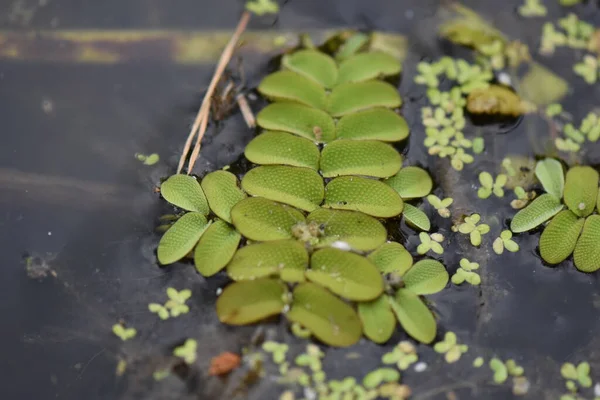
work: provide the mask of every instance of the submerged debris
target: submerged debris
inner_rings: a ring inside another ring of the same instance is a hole
[[[214,376],[220,376],[225,375],[229,373],[240,365],[241,359],[239,355],[231,352],[224,352],[216,356],[211,359],[211,363],[209,371],[209,375]]]
[[[520,98],[515,92],[504,86],[496,85],[490,85],[489,87],[475,90],[470,93],[467,99],[467,107],[468,111],[474,114],[484,114],[510,116],[516,117],[526,113],[535,111],[536,107]]]

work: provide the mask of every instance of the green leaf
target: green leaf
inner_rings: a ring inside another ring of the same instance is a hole
[[[338,139],[325,146],[321,154],[320,167],[323,177],[328,178],[343,175],[359,175],[376,177],[381,178],[389,177],[397,173],[400,169],[402,163],[402,159],[400,155],[391,145],[380,142],[381,141],[369,140],[359,141]]]
[[[584,224],[584,219],[578,217],[569,210],[564,210],[557,214],[550,222],[541,235],[539,244],[541,257],[550,264],[557,264],[563,261],[572,254]]]
[[[286,166],[262,166],[252,169],[246,173],[242,180],[242,188],[251,195],[255,196],[259,196],[293,206],[310,212],[319,206],[323,199],[324,195],[324,190],[322,177],[315,171],[309,168],[305,168]]]
[[[382,245],[366,257],[373,262],[382,274],[392,273],[396,273],[402,276],[413,264],[413,259],[410,253],[400,244],[396,242],[389,242]]]
[[[566,176],[566,180],[564,192],[564,201],[567,206],[572,212],[581,217],[585,217],[591,214],[596,204],[599,189],[598,184],[599,174],[593,168],[586,166],[575,166],[568,170]]]
[[[326,88],[331,88],[336,82],[338,78],[338,68],[333,58],[319,51],[308,49],[296,51],[293,53],[285,55],[282,59],[282,66],[287,68],[308,78]]]
[[[312,80],[292,71],[278,71],[265,77],[259,85],[257,90],[265,97],[275,100],[295,102],[319,109],[324,110],[326,105],[326,94],[324,88]]]
[[[353,308],[333,295],[325,289],[315,284],[306,282],[297,285],[293,293],[293,302],[290,310],[286,315],[289,320],[300,324],[311,331],[313,335],[323,342],[331,346],[346,347],[355,344],[360,338],[362,334],[362,329],[360,320]]]
[[[247,245],[238,250],[227,267],[227,273],[234,281],[249,280],[279,274],[284,281],[291,282],[299,282],[304,281],[304,273],[308,266],[308,254],[303,244],[294,239],[288,239]]]
[[[378,51],[373,51],[356,54],[342,62],[339,67],[338,84],[349,82],[359,82],[386,76],[396,75],[400,73],[401,69],[401,65],[399,61],[391,55]]]
[[[329,246],[335,242],[343,242],[348,244],[352,249],[360,251],[369,251],[378,247],[384,243],[387,237],[387,230],[378,220],[374,218],[359,212],[318,208],[307,216],[307,223],[313,222],[322,228],[323,233],[318,242],[317,247]]]
[[[396,292],[395,298],[389,297],[390,304],[398,320],[406,332],[417,341],[428,344],[432,342],[435,338],[437,329],[436,322],[433,315],[426,305],[421,300],[418,295],[407,289],[401,289]]]
[[[444,289],[448,282],[449,276],[444,266],[438,261],[429,259],[425,259],[416,263],[404,274],[403,279],[406,288],[419,295],[434,294]]]
[[[220,170],[209,173],[203,179],[201,184],[207,198],[210,208],[215,215],[231,224],[231,209],[240,201],[246,198],[246,194],[239,188],[237,177],[233,174],[229,172]]]
[[[245,237],[251,240],[260,241],[267,241],[283,239],[289,239],[294,237],[292,230],[294,226],[305,221],[304,215],[299,211],[289,206],[259,197],[247,198],[238,203],[231,211],[232,221],[237,230]]]
[[[552,195],[547,193],[541,195],[531,202],[531,204],[517,213],[511,222],[511,230],[515,233],[525,232],[533,229],[546,221],[563,209],[563,205]]]
[[[241,238],[241,234],[224,221],[219,220],[210,225],[200,239],[194,253],[194,260],[196,268],[200,274],[206,277],[212,276],[223,269],[230,261],[237,249]]]
[[[315,142],[328,142],[334,140],[335,136],[335,125],[333,120],[330,115],[323,111],[299,104],[291,103],[274,103],[269,105],[260,111],[257,116],[257,121],[258,125],[265,129],[277,131],[283,131],[295,134]]]
[[[580,237],[574,251],[574,263],[578,270],[585,272],[594,272],[600,268],[600,215],[591,215],[586,220]]]
[[[204,215],[196,212],[190,212],[185,214],[174,223],[165,233],[162,237],[158,245],[157,254],[158,260],[160,264],[164,265],[173,263],[183,258],[193,249],[208,226],[209,225]]]
[[[369,302],[362,302],[358,303],[358,314],[361,319],[365,336],[375,343],[383,343],[387,342],[394,332],[396,325],[396,319],[387,299],[385,296],[379,296],[377,299]]]
[[[345,41],[340,47],[337,52],[335,56],[336,60],[340,61],[348,58],[355,54],[363,48],[369,41],[369,35],[361,32],[356,32]]]
[[[372,179],[350,176],[345,177],[339,177],[332,180],[327,184],[325,192],[325,202],[323,207],[339,209],[353,210],[377,217],[387,218],[395,216],[401,213],[403,209],[403,202],[399,195],[392,189],[383,183]]]
[[[410,166],[401,169],[396,175],[384,181],[384,182],[398,192],[402,199],[409,199],[425,197],[431,192],[433,185],[431,178],[427,171],[415,166]]]
[[[404,118],[392,110],[385,108],[374,108],[372,109],[357,112],[343,116],[338,122],[336,127],[337,131],[337,137],[341,139],[364,140],[377,140],[387,142],[395,142],[403,140],[407,138],[409,134],[409,128]]]
[[[431,226],[430,221],[426,214],[418,208],[410,204],[406,203],[404,205],[403,215],[406,221],[411,225],[421,230],[425,231],[429,231]]]
[[[335,117],[340,117],[344,115],[376,107],[383,107],[392,108],[399,107],[402,103],[401,99],[395,87],[385,82],[375,80],[371,81],[354,83],[345,83],[338,85],[332,90],[329,100],[329,113]]]
[[[287,287],[279,280],[263,278],[252,281],[247,281],[235,282],[227,286],[218,298],[216,304],[216,311],[220,322],[231,325],[244,325],[253,323],[282,312],[285,306],[284,300],[287,294]]]
[[[306,271],[306,276],[309,280],[324,286],[333,292],[350,300],[365,301],[371,300],[380,295],[383,291],[383,280],[378,270],[373,263],[364,257],[353,253],[333,248],[326,248],[316,251],[311,258],[311,269]]]
[[[244,153],[247,159],[252,162],[258,164],[279,164],[311,168],[315,170],[319,169],[319,159],[320,155],[318,147],[314,143],[307,139],[288,133],[276,131],[265,131],[253,139],[246,147]]]
[[[559,200],[563,198],[564,182],[564,174],[561,163],[554,159],[548,158],[537,162],[535,169],[535,174],[546,192],[553,195]]]
[[[161,195],[170,203],[184,210],[199,212],[205,215],[209,214],[209,207],[205,195],[196,178],[183,174],[177,174],[170,177],[160,185]]]

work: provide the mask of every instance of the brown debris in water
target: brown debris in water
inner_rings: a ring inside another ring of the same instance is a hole
[[[219,355],[212,358],[210,367],[209,371],[209,375],[214,376],[222,376],[227,374],[238,367],[241,363],[241,359],[239,355],[231,352],[224,352]]]
[[[492,85],[487,88],[477,89],[470,93],[467,99],[467,108],[470,113],[475,114],[501,115],[506,116],[512,116],[516,117],[535,110],[535,106],[523,100],[514,92],[505,86],[497,85]]]

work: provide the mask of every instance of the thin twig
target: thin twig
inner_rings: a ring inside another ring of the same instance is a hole
[[[197,131],[198,133],[195,145],[189,160],[187,172],[189,174],[192,170],[200,151],[201,141],[205,133],[210,113],[210,108],[211,100],[217,85],[234,52],[236,45],[240,37],[245,30],[251,16],[251,12],[245,11],[242,15],[234,33],[221,55],[220,59],[204,98],[184,147],[184,149],[178,165],[177,173],[180,173],[194,137]]]
[[[246,123],[249,128],[254,128],[256,125],[256,120],[254,115],[250,107],[244,94],[239,94],[236,99],[241,112],[244,119]]]

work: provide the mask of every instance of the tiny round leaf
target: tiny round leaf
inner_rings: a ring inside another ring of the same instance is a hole
[[[410,166],[401,169],[397,174],[384,181],[384,182],[397,191],[400,196],[404,199],[409,199],[425,197],[431,192],[433,185],[431,178],[427,171],[415,166]]]
[[[284,56],[282,60],[282,65],[287,68],[302,75],[327,88],[331,88],[336,83],[338,76],[338,69],[334,60],[328,55],[318,51],[309,49],[304,49]]]

